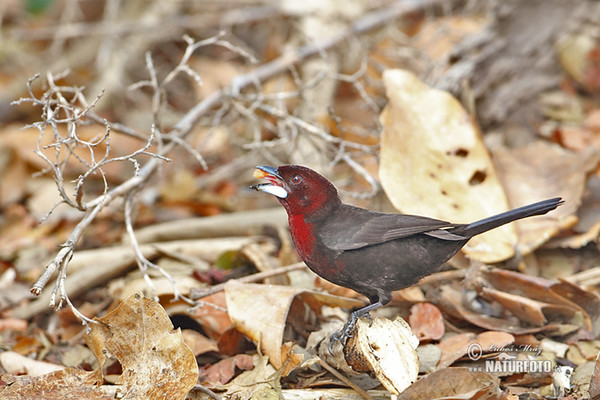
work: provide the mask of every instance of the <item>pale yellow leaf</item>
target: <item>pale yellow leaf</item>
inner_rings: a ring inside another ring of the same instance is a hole
[[[380,117],[383,127],[381,142],[381,160],[379,173],[382,185],[387,195],[398,210],[404,213],[422,215],[457,223],[470,223],[508,210],[507,200],[477,126],[458,101],[449,93],[428,87],[412,74],[402,70],[388,70],[383,75],[389,102]],[[485,262],[497,262],[511,257],[514,253],[513,248],[518,240],[513,225],[506,225],[472,239],[463,249],[469,257]]]

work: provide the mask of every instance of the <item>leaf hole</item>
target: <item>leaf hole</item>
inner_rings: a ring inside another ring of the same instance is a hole
[[[469,152],[467,149],[461,148],[459,148],[453,151],[448,151],[447,154],[449,155],[453,155],[461,158],[465,158],[468,156]]]
[[[478,170],[473,173],[473,174],[469,180],[469,184],[472,186],[478,185],[484,182],[484,181],[487,177],[486,171]]]

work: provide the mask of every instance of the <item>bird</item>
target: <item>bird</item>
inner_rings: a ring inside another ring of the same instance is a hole
[[[392,292],[414,285],[423,277],[431,274],[458,252],[472,237],[513,221],[531,216],[545,214],[564,203],[560,197],[551,198],[492,216],[469,224],[453,223],[423,216],[415,215],[377,212],[343,203],[334,185],[316,171],[300,165],[283,165],[278,167],[266,166],[257,166],[252,176],[268,181],[254,185],[249,188],[275,196],[287,212],[291,237],[299,256],[312,271],[329,282],[354,290],[369,299],[369,304],[352,312],[343,328],[332,335],[329,346],[330,354],[333,342],[338,341],[345,345],[358,319],[364,316],[370,318],[370,312],[387,304],[392,300]]]

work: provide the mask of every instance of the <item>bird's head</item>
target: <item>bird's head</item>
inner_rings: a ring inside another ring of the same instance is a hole
[[[269,182],[251,186],[255,190],[262,191],[276,196],[285,208],[289,215],[302,214],[306,216],[319,215],[328,211],[331,207],[339,205],[341,202],[336,189],[328,180],[316,172],[306,167],[295,165],[284,165],[277,168],[268,166],[257,166],[253,177],[269,180]]]

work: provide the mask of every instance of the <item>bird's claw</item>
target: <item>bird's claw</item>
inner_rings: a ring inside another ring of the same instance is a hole
[[[353,336],[352,333],[357,322],[359,317],[354,313],[352,313],[350,319],[345,323],[344,327],[340,330],[331,335],[328,348],[330,355],[334,356],[333,355],[333,346],[334,342],[340,342],[345,347],[347,340]],[[368,314],[367,315],[372,324],[372,317]]]

